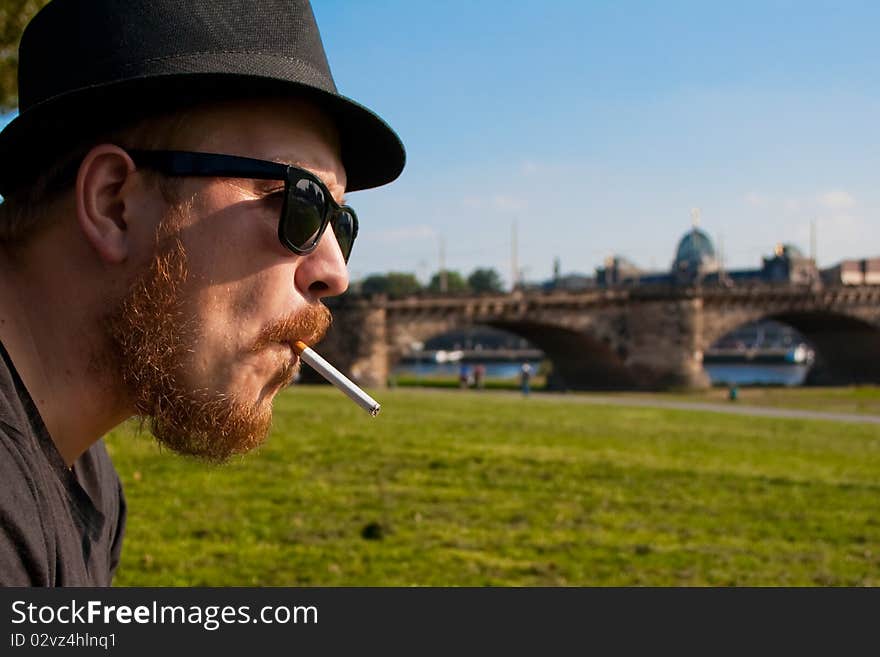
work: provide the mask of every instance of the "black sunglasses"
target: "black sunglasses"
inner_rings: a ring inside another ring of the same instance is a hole
[[[127,150],[135,164],[153,169],[165,175],[188,177],[224,177],[283,181],[285,185],[283,201],[278,227],[278,237],[283,245],[297,255],[305,255],[315,250],[327,226],[331,225],[344,259],[347,264],[358,230],[358,219],[353,209],[347,205],[341,206],[335,201],[324,183],[312,173],[298,167],[275,162],[230,155],[182,151],[146,150]]]

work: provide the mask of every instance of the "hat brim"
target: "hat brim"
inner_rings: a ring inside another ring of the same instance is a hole
[[[406,158],[404,146],[396,133],[375,113],[347,97],[299,82],[252,74],[206,73],[176,73],[153,75],[88,87],[44,101],[29,108],[10,122],[0,134],[0,194],[7,194],[45,168],[66,147],[94,134],[99,134],[122,124],[120,117],[125,117],[125,121],[197,103],[240,98],[283,97],[301,98],[313,102],[333,120],[340,134],[341,156],[347,179],[346,192],[377,187],[394,181],[403,170]]]

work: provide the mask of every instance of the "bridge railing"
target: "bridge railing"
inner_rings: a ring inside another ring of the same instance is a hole
[[[796,300],[823,305],[880,302],[880,285],[799,285],[783,283],[778,284],[761,282],[737,285],[728,287],[713,285],[694,286],[656,285],[605,287],[579,291],[555,290],[516,291],[508,293],[474,293],[438,294],[421,293],[401,298],[391,298],[386,295],[361,295],[349,294],[328,300],[327,304],[331,309],[349,306],[382,307],[390,311],[453,311],[479,315],[528,312],[530,308],[565,307],[594,307],[598,305],[617,305],[635,302],[679,300],[701,298],[710,303],[755,301],[768,302],[775,300],[790,302]]]

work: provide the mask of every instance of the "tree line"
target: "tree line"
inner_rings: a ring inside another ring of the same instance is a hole
[[[423,285],[413,273],[393,272],[370,275],[352,286],[352,292],[368,295],[375,294],[385,294],[391,297],[399,298],[425,292],[436,294],[447,293],[453,294],[474,293],[498,293],[503,291],[503,285],[500,275],[494,268],[478,268],[465,278],[459,271],[448,270],[436,272],[427,285]]]

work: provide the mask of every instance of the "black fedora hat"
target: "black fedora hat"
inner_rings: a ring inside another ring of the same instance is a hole
[[[36,15],[24,32],[19,51],[19,114],[0,134],[0,195],[9,193],[50,163],[60,147],[133,117],[213,99],[258,97],[262,95],[304,97],[317,105],[334,120],[340,133],[349,191],[379,186],[395,179],[403,169],[406,153],[396,133],[374,113],[337,92],[309,0],[53,0]]]

